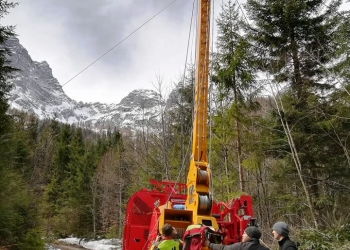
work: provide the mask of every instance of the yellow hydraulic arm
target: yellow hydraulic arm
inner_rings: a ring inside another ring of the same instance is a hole
[[[210,169],[207,160],[207,122],[208,100],[208,85],[209,63],[210,6],[210,0],[198,0],[198,15],[197,39],[196,50],[196,63],[195,86],[194,120],[193,125],[192,154],[187,180],[187,191],[186,210],[193,210],[193,219],[192,224],[204,224],[219,229],[215,218],[211,216],[211,212],[212,202],[209,191],[210,185]]]

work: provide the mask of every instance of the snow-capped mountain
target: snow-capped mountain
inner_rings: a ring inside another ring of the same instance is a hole
[[[147,126],[151,129],[159,121],[160,111],[165,104],[161,99],[159,94],[152,90],[134,90],[118,104],[88,103],[78,102],[68,97],[55,77],[53,77],[51,68],[46,61],[40,62],[33,61],[25,48],[19,42],[18,38],[13,38],[5,42],[5,46],[10,50],[12,54],[9,58],[11,66],[19,69],[12,81],[13,85],[9,99],[10,108],[21,110],[35,114],[41,119],[50,118],[64,123],[75,124],[93,129],[97,131],[116,128],[119,129],[136,130],[143,126]]]

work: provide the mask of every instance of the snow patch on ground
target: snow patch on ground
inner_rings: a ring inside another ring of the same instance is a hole
[[[79,245],[85,248],[93,250],[121,250],[122,248],[122,244],[121,240],[117,239],[110,239],[94,240],[86,241],[81,239],[75,238],[67,238],[63,239],[60,239],[57,241],[69,244]]]

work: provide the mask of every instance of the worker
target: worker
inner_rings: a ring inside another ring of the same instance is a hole
[[[179,249],[181,250],[183,246],[183,242],[180,237],[180,236],[177,232],[176,228],[174,226],[173,228],[172,237],[175,241],[179,242]]]
[[[153,243],[151,248],[149,249],[152,250],[179,250],[179,241],[178,241],[173,238],[177,233],[174,227],[171,226],[171,225],[167,223],[163,225],[162,230],[162,234],[157,241]]]
[[[279,221],[274,224],[272,230],[273,237],[278,241],[279,246],[279,250],[296,250],[298,249],[296,245],[289,237],[289,231],[290,231],[288,226],[285,222]]]
[[[209,240],[205,240],[204,246],[208,247],[208,249],[217,250],[267,250],[269,249],[265,247],[260,244],[259,240],[261,236],[262,233],[261,233],[260,229],[254,226],[251,226],[246,228],[242,236],[242,240],[240,243],[236,243],[231,245],[226,245],[226,246],[219,244],[210,243]]]

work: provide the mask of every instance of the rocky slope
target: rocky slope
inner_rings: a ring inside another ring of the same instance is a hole
[[[34,114],[41,119],[49,118],[57,120],[64,123],[75,124],[83,127],[87,127],[97,131],[116,128],[120,130],[138,130],[145,126],[152,129],[159,122],[160,116],[160,112],[165,105],[164,101],[160,97],[155,91],[149,90],[135,90],[130,93],[117,104],[89,103],[78,102],[68,97],[64,92],[61,85],[53,75],[50,67],[47,62],[37,62],[33,61],[27,51],[19,42],[18,38],[12,38],[6,42],[5,46],[11,50],[12,54],[9,58],[11,66],[20,69],[15,75],[12,81],[13,87],[9,99],[10,108],[29,112]]]

